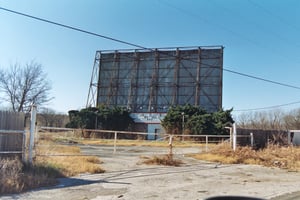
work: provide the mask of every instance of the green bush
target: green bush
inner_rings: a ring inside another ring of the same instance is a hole
[[[83,109],[79,111],[73,110],[69,111],[69,115],[70,121],[66,126],[68,128],[72,128],[93,129],[116,130],[130,130],[134,120],[130,117],[130,113],[127,108],[118,107],[114,107],[110,108],[105,106],[100,106],[98,107],[91,107]]]
[[[188,132],[189,134],[196,135],[202,134],[211,135],[219,135],[228,134],[228,130],[224,128],[227,126],[231,126],[234,121],[233,120],[231,114],[232,109],[228,110],[222,110],[215,112],[210,113],[203,109],[197,106],[187,105],[183,106],[175,106],[170,108],[166,116],[162,121],[162,125],[165,129],[167,133],[172,134],[181,134],[184,132]]]

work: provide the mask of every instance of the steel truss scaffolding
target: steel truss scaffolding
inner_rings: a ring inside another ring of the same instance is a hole
[[[174,48],[146,49],[105,51],[97,51],[95,58],[88,97],[87,106],[96,106],[100,105],[115,106],[123,106],[129,108],[132,112],[141,113],[163,113],[167,112],[168,108],[173,105],[182,105],[189,104],[199,106],[211,112],[219,110],[222,106],[223,46],[214,46],[212,47],[194,47]]]

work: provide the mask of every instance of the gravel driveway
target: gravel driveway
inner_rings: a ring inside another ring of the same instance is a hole
[[[300,190],[300,173],[258,166],[248,165],[227,165],[205,162],[184,156],[184,153],[194,153],[200,150],[195,148],[177,148],[175,152],[177,152],[176,158],[181,159],[185,164],[179,167],[174,167],[150,165],[141,164],[141,160],[142,150],[134,151],[137,153],[130,153],[130,149],[118,149],[117,153],[113,155],[111,149],[97,146],[84,146],[81,150],[85,153],[91,151],[95,154],[99,155],[104,163],[100,165],[107,171],[102,174],[82,174],[78,176],[70,178],[60,179],[60,184],[55,187],[36,190],[17,195],[2,196],[0,199],[6,200],[21,199],[35,200],[46,199],[52,199],[81,200],[85,199],[102,200],[140,200],[144,199],[159,200],[170,200],[179,199],[200,200],[208,197],[220,195],[237,195],[257,197],[266,199],[283,200],[294,200],[299,199],[300,193],[292,193]],[[158,149],[158,152],[164,152],[164,149]],[[284,194],[289,194],[278,198],[274,198]],[[151,152],[156,152],[153,148]]]

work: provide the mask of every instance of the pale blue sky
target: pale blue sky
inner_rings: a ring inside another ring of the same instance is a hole
[[[76,27],[100,34],[151,48],[162,47],[221,45],[225,46],[224,53],[224,68],[300,87],[300,11],[300,1],[296,0],[174,0],[78,0],[0,0],[0,7],[3,7],[60,23]],[[23,64],[32,60],[42,64],[52,83],[53,88],[51,94],[55,99],[47,106],[61,112],[83,108],[86,104],[89,85],[96,50],[129,49],[133,47],[67,29],[31,19],[0,10],[0,67],[5,68],[16,62]],[[300,90],[285,87],[244,77],[224,71],[223,76],[223,107],[227,109],[232,107],[238,110],[265,107],[300,101]],[[282,109],[288,109],[300,107],[300,103],[295,105],[282,107]]]

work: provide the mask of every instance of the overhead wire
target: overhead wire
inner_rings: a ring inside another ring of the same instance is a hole
[[[34,19],[40,21],[58,26],[76,31],[94,36],[99,37],[116,42],[124,44],[135,47],[140,49],[152,51],[156,50],[152,48],[149,48],[136,44],[122,40],[107,36],[89,31],[79,28],[73,26],[67,25],[49,20],[31,15],[20,12],[2,7],[0,7],[0,9],[8,12],[23,16],[25,17]],[[300,90],[300,87],[289,84],[284,83],[256,76],[243,73],[229,69],[225,68],[223,68],[223,72],[224,71],[238,75],[262,81],[278,85],[291,88]],[[190,59],[185,59],[196,63],[202,64],[197,61]],[[205,64],[205,65],[213,67],[217,68],[216,67],[216,66]]]
[[[27,14],[23,13],[13,10],[2,7],[0,7],[0,9],[5,11],[9,12],[26,17],[34,19],[40,21],[55,25],[59,26],[76,31],[91,35],[99,37],[113,41],[120,43],[122,43],[131,46],[143,49],[148,49],[144,47],[139,45],[128,42],[114,38],[96,33],[79,28],[52,21],[42,18]]]
[[[244,35],[241,34],[221,24],[214,23],[214,22],[210,20],[203,17],[204,16],[199,17],[199,15],[192,12],[190,12],[181,7],[176,6],[164,0],[157,0],[161,3],[165,4],[165,5],[174,9],[180,12],[185,14],[186,15],[198,19],[196,20],[200,20],[210,25],[215,25],[213,26],[224,30],[231,34],[243,39],[243,40],[247,41],[252,44],[262,47],[263,47],[263,45],[256,42],[256,41],[244,36]]]
[[[211,3],[215,6],[220,8],[223,11],[227,11],[228,13],[232,13],[235,17],[235,18],[240,20],[247,24],[247,25],[251,24],[255,26],[255,29],[260,31],[263,32],[269,36],[273,36],[277,38],[277,40],[279,40],[285,43],[289,43],[291,45],[295,46],[300,47],[300,45],[294,43],[296,42],[288,40],[287,39],[276,32],[272,31],[269,30],[268,27],[261,25],[252,20],[250,20],[237,12],[235,12],[232,10],[224,6],[222,6],[218,3],[217,3],[213,0],[212,0],[208,2]],[[252,0],[247,0],[256,7],[258,7],[261,9],[263,9],[264,8],[251,1]],[[276,17],[282,22],[284,22],[285,21],[278,16]],[[270,15],[271,15],[271,13],[267,13]],[[266,12],[268,11],[263,11]],[[273,16],[272,18],[274,18]],[[285,24],[287,24],[286,22]],[[292,26],[291,24],[290,26]]]
[[[300,101],[295,101],[297,102],[292,102],[284,104],[277,105],[264,107],[259,108],[247,109],[235,109],[232,111],[237,112],[242,112],[251,111],[266,110],[278,108],[292,105],[299,104],[300,104]]]
[[[255,2],[252,0],[248,0],[249,3],[263,11],[265,13],[269,15],[273,18],[275,18],[283,24],[288,26],[298,31],[300,30],[300,28],[297,26],[296,26],[289,21],[291,20],[286,20],[285,18],[281,17],[278,15],[277,15],[265,7],[260,4]]]
[[[170,3],[163,0],[162,0],[158,2],[165,4],[165,5],[185,14],[191,17],[197,18],[197,20],[200,20],[208,24],[212,24],[213,22],[208,20],[202,16],[186,10],[180,7],[178,7]],[[255,79],[271,83],[296,89],[299,89],[299,87],[271,80],[239,72],[224,68],[223,71],[225,71],[246,77]],[[276,18],[284,24],[289,26],[297,30],[300,30],[300,29],[292,24],[288,21],[281,17],[277,15],[275,15],[270,11],[262,6],[256,3],[251,0],[248,0],[248,2],[262,10],[269,15]],[[233,34],[241,38],[258,46],[262,47],[262,46],[240,34],[226,27],[222,26],[222,24],[219,25],[215,23],[214,24],[218,25],[217,27]],[[259,108],[244,109],[236,110],[233,111],[249,111],[256,110],[269,109],[286,106],[296,104],[299,102],[291,102],[293,103],[289,103],[273,106],[271,106]],[[271,34],[283,41],[295,46],[300,47],[300,45],[291,42],[286,40],[287,39],[273,32]],[[214,1],[209,1],[209,2],[214,4],[214,6],[218,6],[222,8],[222,10],[227,10],[228,12],[232,12],[231,10],[225,7],[221,7],[218,3],[217,5]],[[261,26],[257,24],[255,25],[266,31],[265,27],[261,27]],[[243,18],[246,19],[240,15],[239,14],[239,19]],[[264,45],[263,48],[265,48]]]

